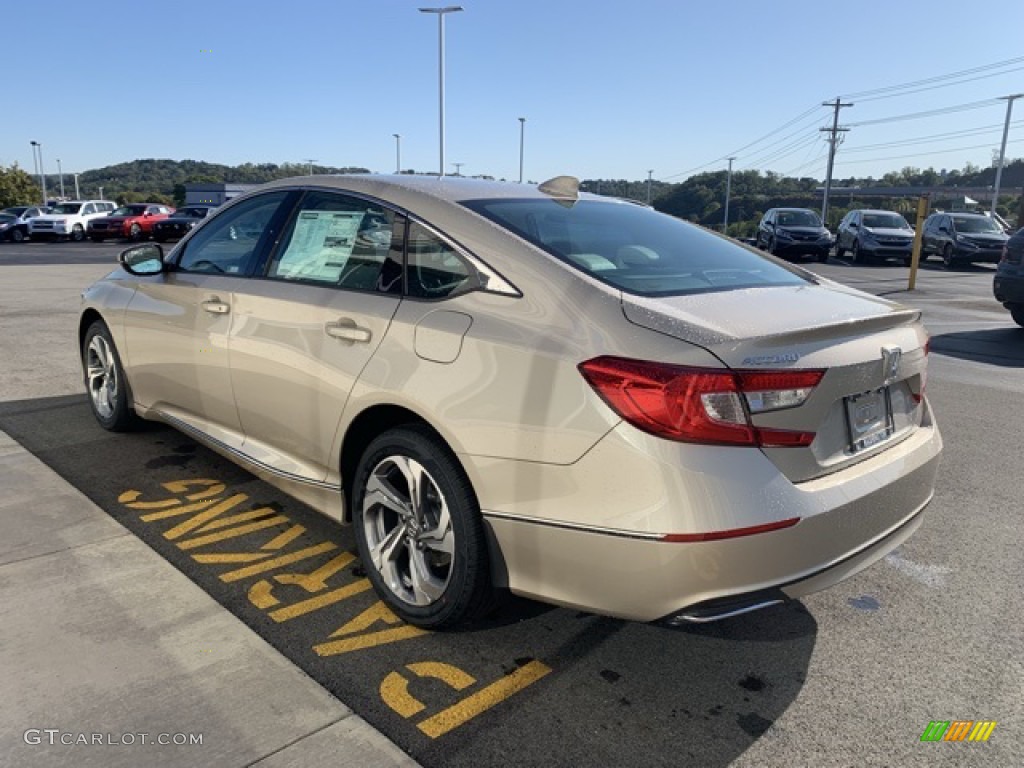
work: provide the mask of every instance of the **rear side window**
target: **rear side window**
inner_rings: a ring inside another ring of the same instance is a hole
[[[402,218],[390,210],[369,201],[336,193],[314,191],[306,194],[297,207],[290,224],[268,268],[267,278],[316,283],[353,290],[398,293],[401,289],[401,253],[404,230]]]
[[[412,222],[409,228],[407,247],[407,294],[412,297],[430,299],[436,299],[448,297],[457,291],[475,284],[473,280],[474,273],[469,264],[447,243],[418,223]]]
[[[637,295],[650,296],[681,295],[735,289],[787,285],[803,285],[811,282],[798,272],[727,239],[699,227],[639,205],[609,201],[581,200],[570,206],[543,199],[499,199],[463,202],[465,206],[518,235],[575,268],[615,287]]]

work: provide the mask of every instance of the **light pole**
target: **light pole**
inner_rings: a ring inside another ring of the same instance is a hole
[[[103,187],[99,185],[98,190],[98,195],[100,200],[103,200]]]
[[[79,183],[78,181],[79,173],[74,173],[75,193],[75,199],[77,200],[81,199],[79,191]]]
[[[313,163],[317,161],[314,159],[304,159],[304,163],[305,161],[307,163],[309,167],[309,171],[308,175],[313,175]]]
[[[1000,187],[1005,155],[1005,148],[1007,143],[1008,133],[1012,111],[1013,101],[1024,96],[1024,94],[1019,93],[999,98],[1007,99],[1007,109],[998,164],[995,179],[993,196],[991,206],[991,212],[994,216],[996,212],[996,208]]]
[[[453,162],[452,165],[455,166],[455,176],[461,176],[461,167],[466,163],[457,162]]]
[[[40,178],[42,197],[42,203],[45,207],[47,196],[46,192],[45,173],[42,152],[42,143],[35,141],[30,141],[31,145],[34,147],[34,151],[38,151],[38,167]]]
[[[648,171],[647,190],[646,198],[646,202],[649,206],[651,199],[651,188],[653,169]]]
[[[445,21],[445,16],[450,13],[463,11],[462,6],[447,6],[438,8],[419,8],[420,12],[437,14],[438,18],[439,42],[439,169],[439,176],[444,176],[445,156]]]
[[[729,207],[731,191],[731,182],[733,163],[736,158],[734,157],[729,157],[728,160],[729,164],[728,168],[727,183],[725,198],[724,213],[723,234],[727,234],[729,215]]]
[[[394,133],[393,136],[395,138],[396,146],[396,174],[401,174],[401,156],[400,141],[401,137],[399,133]]]
[[[523,183],[524,175],[524,136],[526,117],[519,117],[520,125],[520,141],[519,164],[519,183]]]
[[[56,161],[58,166],[58,170],[60,185],[60,192],[61,198],[65,198],[65,193],[63,176],[60,159],[58,158]]]

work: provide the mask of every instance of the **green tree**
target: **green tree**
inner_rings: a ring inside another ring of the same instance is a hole
[[[25,205],[37,202],[41,199],[40,189],[29,174],[22,170],[15,163],[8,168],[0,167],[0,208],[18,205]]]

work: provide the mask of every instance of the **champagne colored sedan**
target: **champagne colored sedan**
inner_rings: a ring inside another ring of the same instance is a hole
[[[353,525],[360,557],[379,596],[405,621],[430,629],[459,625],[487,612],[502,592],[636,621],[701,622],[733,616],[826,588],[870,565],[913,534],[932,495],[942,444],[925,392],[928,340],[919,312],[835,283],[643,205],[579,193],[576,179],[561,176],[537,186],[455,178],[369,175],[306,177],[276,181],[235,199],[206,218],[168,253],[155,243],[124,250],[118,269],[84,291],[78,338],[89,401],[100,426],[117,432],[141,417],[170,424],[331,517]]]

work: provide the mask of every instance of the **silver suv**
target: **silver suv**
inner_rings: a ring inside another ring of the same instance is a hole
[[[51,238],[56,239],[67,238],[74,241],[84,240],[89,220],[110,214],[117,207],[115,201],[89,200],[86,201],[70,201],[57,204],[49,214],[34,218],[29,223],[29,232],[32,238]]]

